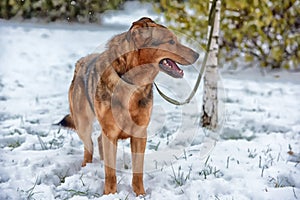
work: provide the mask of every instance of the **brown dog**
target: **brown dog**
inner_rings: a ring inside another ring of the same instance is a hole
[[[105,169],[105,183],[104,194],[114,193],[117,192],[116,166],[116,152],[118,139],[123,139],[130,138],[132,157],[132,168],[133,172],[132,185],[134,192],[138,195],[145,194],[143,183],[143,173],[144,153],[146,145],[147,131],[152,109],[153,99],[152,89],[154,79],[159,71],[163,71],[175,78],[181,78],[184,72],[178,67],[176,63],[186,65],[194,63],[198,58],[198,54],[189,48],[179,43],[175,35],[165,27],[156,23],[148,18],[143,18],[133,23],[130,30],[114,37],[108,42],[106,50],[100,54],[92,54],[80,59],[76,64],[74,76],[69,91],[69,101],[71,114],[66,116],[59,124],[76,130],[80,138],[84,144],[84,158],[81,166],[84,166],[88,163],[92,162],[93,152],[93,143],[91,137],[93,120],[96,116],[102,128],[102,133],[98,139],[98,145],[100,154],[100,158],[104,159]]]

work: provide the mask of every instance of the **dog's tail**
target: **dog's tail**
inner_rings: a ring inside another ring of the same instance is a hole
[[[61,121],[54,125],[56,125],[61,126],[75,130],[76,130],[76,128],[73,120],[70,114],[69,114],[65,116]]]

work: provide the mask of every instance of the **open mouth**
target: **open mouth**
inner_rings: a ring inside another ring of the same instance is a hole
[[[184,74],[183,70],[179,68],[175,61],[172,60],[168,58],[166,58],[162,59],[159,63],[159,65],[162,70],[163,71],[169,75],[175,78],[182,78]]]

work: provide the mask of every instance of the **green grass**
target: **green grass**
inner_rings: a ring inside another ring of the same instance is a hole
[[[187,174],[182,170],[181,166],[179,166],[177,172],[175,172],[173,165],[171,165],[173,174],[171,175],[172,179],[172,180],[175,184],[177,186],[183,186],[190,178],[191,173],[192,169],[192,166],[189,167],[189,170]]]

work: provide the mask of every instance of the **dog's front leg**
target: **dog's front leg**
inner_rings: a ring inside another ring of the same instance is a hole
[[[117,139],[108,137],[105,132],[102,132],[102,143],[103,153],[105,168],[105,181],[104,194],[116,193],[117,192],[117,188],[116,169],[116,161],[117,143]]]
[[[132,167],[133,173],[132,184],[133,190],[136,194],[137,196],[140,195],[144,195],[145,193],[143,182],[143,173],[144,159],[144,155],[146,144],[146,138],[142,138],[132,137],[131,139],[131,143],[132,163]]]
[[[98,138],[98,147],[100,158],[100,160],[103,160],[104,159],[103,152],[103,148],[102,137],[102,133]]]

